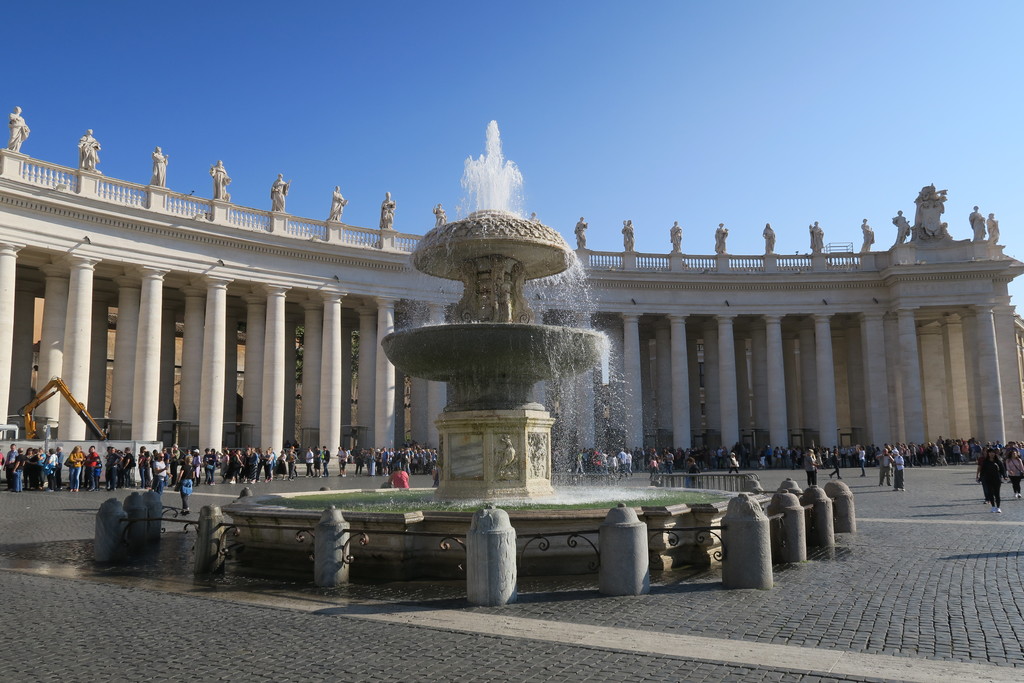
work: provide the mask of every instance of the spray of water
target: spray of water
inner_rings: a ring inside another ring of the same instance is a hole
[[[489,210],[500,210],[522,215],[522,194],[523,178],[515,163],[504,158],[501,145],[500,133],[497,122],[493,120],[487,126],[485,153],[478,158],[468,157],[465,162],[464,172],[461,183],[468,196],[462,204],[470,211]]]

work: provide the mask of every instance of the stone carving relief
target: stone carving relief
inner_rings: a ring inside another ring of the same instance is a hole
[[[517,453],[512,443],[511,435],[505,434],[499,434],[498,439],[499,443],[496,447],[494,457],[496,479],[501,480],[514,480],[519,478],[519,461]]]
[[[532,432],[528,436],[530,476],[534,478],[546,478],[548,475],[549,453],[548,444],[548,434],[537,432]]]
[[[916,209],[912,240],[931,241],[929,240],[950,239],[947,230],[947,223],[941,221],[941,217],[944,212],[944,204],[947,199],[947,190],[936,190],[935,184],[923,187],[915,201]]]
[[[525,281],[525,269],[519,261],[510,257],[494,254],[487,256],[468,260],[463,263],[463,295],[455,310],[455,319],[464,322],[501,322],[532,323],[535,315],[522,294]]]

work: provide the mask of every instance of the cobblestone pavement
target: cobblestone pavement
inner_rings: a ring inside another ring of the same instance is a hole
[[[843,473],[857,497],[859,533],[840,537],[835,557],[777,569],[771,591],[722,591],[716,571],[657,575],[651,595],[625,598],[600,597],[593,579],[522,580],[519,603],[500,608],[469,608],[459,583],[353,585],[336,591],[254,582],[195,583],[189,579],[158,580],[169,565],[100,571],[89,562],[94,510],[110,493],[0,493],[0,624],[20,634],[18,649],[4,658],[4,680],[332,680],[657,680],[722,681],[929,679],[897,672],[910,660],[921,668],[951,661],[950,678],[961,680],[1013,680],[1024,666],[1024,501],[1013,500],[1004,485],[1003,515],[988,512],[970,467],[908,469],[906,493],[876,486],[875,471],[860,479],[852,469]],[[872,678],[816,664],[799,653],[836,653],[864,657],[884,668]],[[191,507],[230,501],[241,486],[200,487]],[[734,649],[761,647],[784,656],[767,663],[757,655],[728,657],[706,645],[721,640]],[[321,480],[258,484],[256,493],[319,488]],[[593,644],[544,635],[553,626],[580,633],[595,629]],[[187,555],[187,542],[175,533],[162,543],[165,556]],[[331,488],[366,486],[372,480],[332,477]],[[760,472],[765,487],[775,487],[789,472]],[[494,624],[494,630],[465,631],[481,617]],[[622,639],[612,645],[596,636],[599,627]],[[437,617],[417,625],[420,608]],[[520,629],[502,633],[503,621]]]

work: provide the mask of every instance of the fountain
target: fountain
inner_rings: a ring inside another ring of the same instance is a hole
[[[540,381],[573,376],[596,366],[605,348],[605,336],[591,330],[539,323],[522,291],[526,281],[557,275],[571,267],[574,254],[560,234],[537,221],[525,219],[508,210],[522,180],[514,166],[502,160],[497,125],[492,121],[488,129],[487,156],[468,161],[463,183],[475,198],[478,208],[466,218],[436,227],[423,237],[413,255],[413,265],[419,271],[442,278],[463,281],[464,290],[449,323],[394,332],[382,339],[382,348],[394,365],[408,375],[449,384],[449,403],[437,420],[442,464],[440,485],[436,494],[441,500],[470,500],[532,499],[551,497],[551,425],[555,422],[543,406],[529,399],[533,386]]]
[[[569,540],[564,546],[541,554],[519,572],[538,576],[594,572],[593,551],[571,539],[576,535],[596,544],[596,530],[615,501],[634,500],[642,520],[651,527],[650,558],[652,568],[665,569],[685,563],[708,564],[712,549],[711,541],[677,537],[672,529],[708,525],[723,513],[724,502],[684,503],[679,492],[651,492],[636,488],[560,492],[557,497],[552,487],[552,416],[530,397],[536,382],[573,377],[599,365],[607,346],[604,334],[576,327],[542,324],[524,293],[524,283],[555,276],[577,265],[572,251],[556,230],[516,213],[522,179],[514,164],[503,160],[496,122],[488,126],[486,155],[467,161],[463,182],[475,209],[465,218],[437,226],[421,239],[412,257],[414,267],[425,274],[463,282],[464,290],[447,323],[395,331],[380,342],[391,363],[408,375],[448,383],[448,403],[437,419],[441,460],[440,485],[431,499],[429,491],[370,491],[336,494],[241,498],[223,510],[237,523],[253,564],[306,568],[294,529],[317,521],[325,504],[338,505],[354,529],[367,532],[373,539],[367,549],[353,547],[355,576],[402,580],[420,577],[460,577],[459,558],[438,545],[437,540],[465,537],[474,508],[487,501],[503,504],[516,530],[521,556],[530,544],[546,552],[552,536]]]

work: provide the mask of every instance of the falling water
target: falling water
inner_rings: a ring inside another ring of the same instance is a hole
[[[522,194],[523,178],[515,163],[505,159],[502,152],[500,135],[497,122],[493,120],[488,125],[486,133],[486,152],[478,158],[468,157],[465,162],[464,172],[461,183],[468,195],[466,205],[470,211],[489,210],[500,210],[522,215]]]

